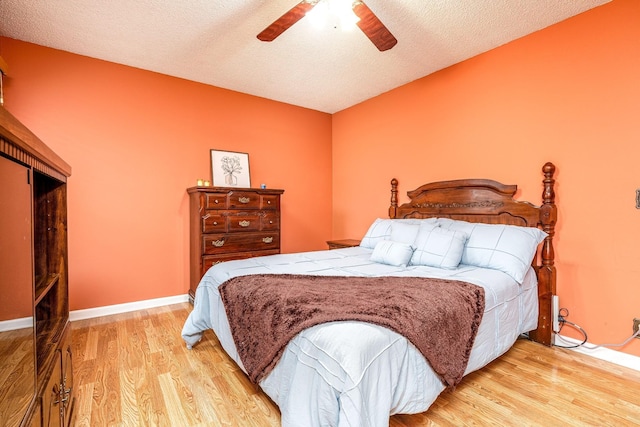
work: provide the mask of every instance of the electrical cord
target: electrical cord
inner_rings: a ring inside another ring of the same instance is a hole
[[[594,350],[603,347],[622,347],[629,343],[633,339],[640,336],[640,330],[637,331],[621,343],[613,344],[585,345],[588,339],[586,331],[583,328],[576,324],[567,320],[569,313],[568,309],[564,308],[559,310],[558,319],[560,325],[557,333],[556,331],[556,335],[561,341],[567,342],[560,334],[560,332],[566,324],[579,331],[583,336],[583,340],[581,343],[569,346],[558,345],[554,344],[555,347],[569,349],[581,347],[590,350]]]
[[[622,343],[616,344],[603,344],[592,346],[588,345],[584,345],[584,348],[591,350],[593,350],[602,347],[622,347],[629,343],[631,340],[639,336],[640,336],[640,330],[638,330],[624,341]]]
[[[559,315],[558,318],[560,326],[556,336],[565,342],[568,341],[564,340],[560,334],[565,324],[567,324],[580,332],[583,336],[583,340],[581,343],[569,346],[565,346],[559,345],[554,344],[554,346],[561,348],[570,349],[579,347],[584,346],[588,339],[587,333],[583,328],[576,324],[565,319],[568,314],[568,309],[560,309],[561,314],[563,310],[567,312],[565,316]]]

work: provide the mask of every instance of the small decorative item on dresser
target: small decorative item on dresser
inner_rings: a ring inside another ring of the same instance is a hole
[[[226,187],[250,188],[250,183],[249,161],[247,153],[215,150],[211,149],[211,165],[213,186]]]
[[[329,247],[329,249],[338,249],[343,248],[354,247],[359,246],[361,241],[360,240],[352,239],[342,239],[340,240],[333,240],[327,241],[327,243]]]

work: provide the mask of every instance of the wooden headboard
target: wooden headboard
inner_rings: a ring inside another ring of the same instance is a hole
[[[492,180],[480,179],[465,179],[430,183],[408,192],[409,202],[398,206],[398,181],[394,178],[391,182],[391,204],[389,211],[389,218],[418,218],[441,217],[473,222],[516,225],[540,228],[548,234],[533,262],[538,278],[538,293],[539,305],[538,328],[529,334],[531,339],[546,345],[552,345],[552,297],[556,291],[556,270],[554,264],[553,240],[557,215],[557,208],[555,203],[554,178],[555,166],[549,162],[542,167],[543,176],[542,206],[537,206],[528,202],[514,200],[513,197],[517,190],[517,185],[505,185]]]

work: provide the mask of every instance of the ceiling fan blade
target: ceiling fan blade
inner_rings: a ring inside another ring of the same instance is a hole
[[[272,41],[297,22],[318,3],[319,0],[303,0],[284,14],[256,36],[259,40],[268,42]]]
[[[353,12],[361,19],[357,23],[357,25],[379,50],[384,51],[390,49],[397,44],[397,40],[386,27],[369,8],[361,1],[355,1],[353,7]]]

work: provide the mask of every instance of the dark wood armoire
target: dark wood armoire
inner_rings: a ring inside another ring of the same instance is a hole
[[[74,397],[71,342],[69,322],[67,220],[67,179],[71,173],[71,167],[3,107],[0,107],[0,385],[0,423],[4,426],[69,426],[73,424]]]

